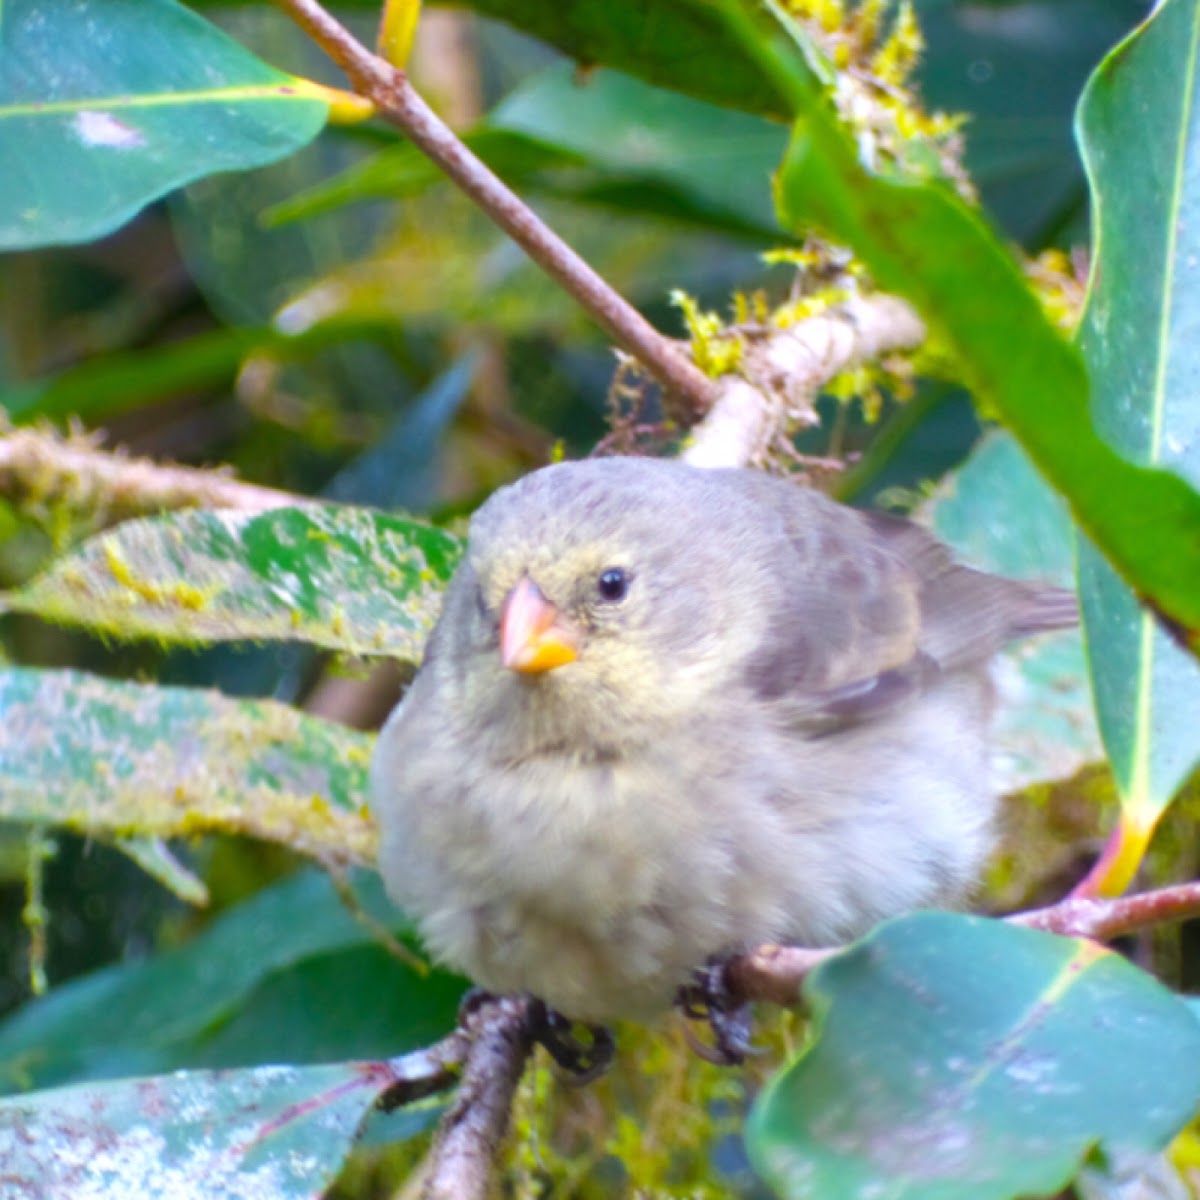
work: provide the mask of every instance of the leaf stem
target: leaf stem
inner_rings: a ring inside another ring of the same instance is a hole
[[[347,74],[355,90],[372,101],[381,116],[394,124],[456,184],[548,274],[582,305],[613,340],[636,358],[667,389],[686,402],[696,419],[710,408],[714,392],[713,384],[676,344],[653,327],[462,143],[412,87],[404,72],[373,53],[314,0],[279,0],[280,4]]]

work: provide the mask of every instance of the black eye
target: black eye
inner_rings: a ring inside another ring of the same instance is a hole
[[[600,575],[598,581],[598,590],[602,599],[609,602],[617,602],[623,599],[627,592],[629,584],[629,578],[624,570],[617,568],[608,568]]]

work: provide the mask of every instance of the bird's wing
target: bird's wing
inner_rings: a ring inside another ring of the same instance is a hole
[[[855,723],[891,710],[927,688],[945,672],[984,663],[1011,637],[1075,623],[1074,599],[1069,593],[996,577],[957,565],[947,549],[924,529],[895,517],[852,511],[817,494],[779,481],[763,480],[771,486],[770,509],[777,517],[777,581],[762,613],[762,641],[747,663],[746,682],[758,696],[778,705],[785,720],[819,731]]]

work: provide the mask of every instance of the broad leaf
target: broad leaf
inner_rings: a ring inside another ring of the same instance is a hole
[[[1086,372],[1078,353],[1060,337],[1023,278],[1013,258],[972,210],[940,183],[897,182],[871,173],[859,162],[856,145],[834,117],[826,96],[795,46],[767,36],[730,0],[725,11],[744,43],[756,48],[764,69],[788,92],[799,115],[777,182],[777,200],[782,222],[796,233],[814,229],[856,250],[882,289],[906,297],[920,313],[936,342],[951,351],[957,374],[984,407],[996,413],[1013,432],[1040,471],[1067,498],[1076,521],[1150,604],[1175,624],[1196,650],[1200,650],[1200,494],[1175,475],[1133,465],[1099,437],[1089,415]],[[781,18],[793,37],[802,41],[802,34]]]
[[[184,644],[265,639],[302,641],[353,654],[418,660],[462,547],[457,537],[427,525],[367,509],[315,504],[257,514],[228,511],[189,510],[129,522],[87,541],[21,589],[0,597],[0,607],[123,637],[151,637]]]
[[[184,946],[138,962],[116,964],[64,984],[22,1006],[0,1023],[0,1091],[8,1092],[90,1079],[165,1072],[182,1067],[242,1067],[282,1061],[297,1063],[386,1056],[426,1045],[452,1028],[463,982],[441,971],[423,974],[378,944],[378,933],[349,909],[329,878],[314,868],[273,885],[226,912]],[[354,899],[369,921],[396,933],[406,930],[405,917],[387,900],[377,876],[361,872],[353,880]]]
[[[371,737],[270,701],[235,700],[212,691],[116,683],[79,672],[0,669],[0,819],[54,825],[95,836],[182,836],[208,831],[245,834],[277,842],[326,861],[372,861],[375,830],[364,809]]]
[[[744,48],[729,37],[718,6],[704,0],[584,0],[564,4],[559,0],[469,0],[469,7],[486,16],[496,18],[545,41],[585,65],[601,64],[619,69],[654,83],[724,107],[779,117],[788,113],[787,95]]]
[[[932,528],[969,565],[1014,578],[1021,578],[1073,588],[1075,560],[1074,531],[1065,502],[1053,492],[1009,433],[997,431],[984,438],[965,465],[947,477],[922,511]],[[1080,631],[1069,630],[1027,639],[1009,648],[1001,659],[995,721],[998,784],[1004,792],[1014,792],[1039,782],[1069,778],[1085,765],[1103,760]]]
[[[1200,281],[1193,266],[1200,255],[1200,118],[1194,106],[1200,80],[1195,58],[1200,40],[1200,10],[1194,0],[1167,0],[1149,21],[1106,59],[1089,84],[1079,110],[1079,131],[1098,218],[1092,285],[1079,339],[1092,379],[1092,411],[1102,435],[1132,461],[1167,467],[1200,487],[1200,413],[1195,384],[1200,372],[1200,345],[1195,334],[1200,315]],[[1120,833],[1089,882],[1089,889],[1118,893],[1130,883],[1159,816],[1200,762],[1200,665],[1173,642],[1091,545],[1080,545],[1082,594],[1099,720],[1123,803]],[[1120,496],[1137,522],[1153,522],[1132,494]]]
[[[8,1192],[57,1200],[87,1196],[220,1197],[224,1200],[298,1200],[322,1197],[337,1174],[373,1104],[391,1080],[385,1063],[351,1063],[316,1067],[264,1067],[245,1071],[199,1072],[71,1087],[0,1102],[0,1156]]]
[[[172,0],[7,0],[0,15],[0,228],[0,249],[92,240],[118,227],[146,204],[175,187],[213,172],[252,167],[279,159],[311,140],[324,125],[329,105],[311,85],[267,66],[216,28]]]
[[[813,972],[803,990],[814,1011],[814,1040],[802,1057],[772,1081],[752,1113],[747,1146],[758,1169],[779,1194],[790,1199],[877,1196],[897,1200],[993,1200],[1058,1193],[1092,1154],[1123,1165],[1156,1154],[1193,1115],[1200,1100],[1200,1027],[1185,1004],[1132,964],[1099,946],[979,918],[927,913],[893,922]]]

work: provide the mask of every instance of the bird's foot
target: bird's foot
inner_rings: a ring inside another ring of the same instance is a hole
[[[606,1072],[611,1065],[615,1054],[615,1042],[612,1032],[604,1026],[573,1023],[535,997],[529,997],[527,1021],[528,1036],[544,1047],[558,1066],[568,1074],[571,1082],[583,1085],[591,1082]],[[458,1027],[469,1032],[474,1018],[482,1008],[498,998],[482,988],[473,987],[464,994],[458,1010]],[[581,1030],[587,1037],[580,1037],[576,1029]]]
[[[457,1016],[457,1025],[460,1030],[469,1031],[473,1018],[481,1009],[496,998],[495,994],[489,992],[482,988],[473,986],[464,993],[459,1005]]]
[[[533,1000],[530,1009],[530,1028],[533,1038],[543,1046],[557,1065],[567,1072],[572,1082],[581,1085],[591,1082],[606,1072],[611,1065],[615,1054],[615,1043],[612,1032],[607,1027],[596,1025],[577,1025],[539,1000]],[[586,1038],[579,1035],[577,1028],[582,1030]]]
[[[680,988],[677,1003],[686,1019],[707,1022],[715,1040],[710,1044],[700,1039],[688,1024],[684,1026],[685,1037],[693,1050],[705,1060],[721,1066],[735,1066],[744,1063],[746,1056],[754,1052],[750,1042],[751,1028],[751,1009],[749,1003],[735,996],[730,988],[724,959],[713,959],[694,972],[691,980]]]

